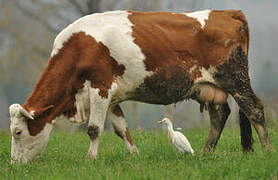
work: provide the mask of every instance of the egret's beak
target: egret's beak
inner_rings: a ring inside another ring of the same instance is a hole
[[[162,124],[163,123],[162,119],[161,121],[157,121],[157,124]]]

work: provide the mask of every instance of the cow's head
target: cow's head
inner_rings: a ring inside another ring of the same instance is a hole
[[[10,129],[12,137],[11,152],[11,159],[12,163],[25,163],[39,156],[44,150],[48,142],[50,133],[53,127],[52,123],[46,123],[35,135],[31,133],[28,121],[34,121],[41,121],[39,114],[34,111],[29,112],[25,109],[19,104],[14,104],[9,107],[10,118],[11,122]],[[38,113],[43,114],[53,108],[51,105],[50,107],[43,109]],[[34,127],[37,128],[39,127]]]

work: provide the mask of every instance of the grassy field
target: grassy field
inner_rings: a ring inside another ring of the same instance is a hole
[[[256,135],[254,147],[256,152],[245,155],[241,152],[239,130],[226,128],[223,133],[216,150],[214,154],[199,154],[208,134],[208,129],[189,130],[186,134],[196,153],[195,157],[188,154],[181,155],[168,143],[166,132],[158,131],[132,131],[132,136],[140,152],[139,156],[133,156],[128,153],[124,146],[122,141],[111,132],[105,132],[101,138],[99,157],[96,161],[86,159],[86,155],[89,145],[89,140],[87,136],[84,132],[79,132],[71,134],[61,133],[56,132],[52,134],[50,141],[44,154],[37,160],[25,165],[10,165],[10,135],[6,132],[0,132],[0,179],[103,179],[278,179],[278,152],[266,152],[261,148]],[[278,131],[273,129],[269,131],[271,139],[275,148],[278,149]]]

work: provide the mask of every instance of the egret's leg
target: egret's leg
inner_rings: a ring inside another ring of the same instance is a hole
[[[227,119],[230,113],[230,109],[228,103],[226,102],[217,109],[219,110],[216,110],[216,108],[214,104],[209,105],[209,110],[210,120],[211,126],[208,138],[205,145],[203,149],[204,152],[210,152],[214,150],[219,138],[220,138],[222,131],[225,125]]]
[[[107,115],[108,117],[111,121],[115,132],[124,142],[128,150],[133,154],[138,154],[139,152],[130,135],[130,133],[128,127],[127,122],[121,109],[119,105],[117,105],[115,106],[110,108]]]

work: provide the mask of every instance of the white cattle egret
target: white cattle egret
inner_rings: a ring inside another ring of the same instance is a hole
[[[168,118],[164,118],[163,120],[156,122],[159,124],[166,124],[168,128],[168,137],[171,142],[181,153],[188,152],[194,155],[194,151],[191,146],[188,140],[182,133],[178,131],[174,131],[173,129],[173,125],[170,119]]]

